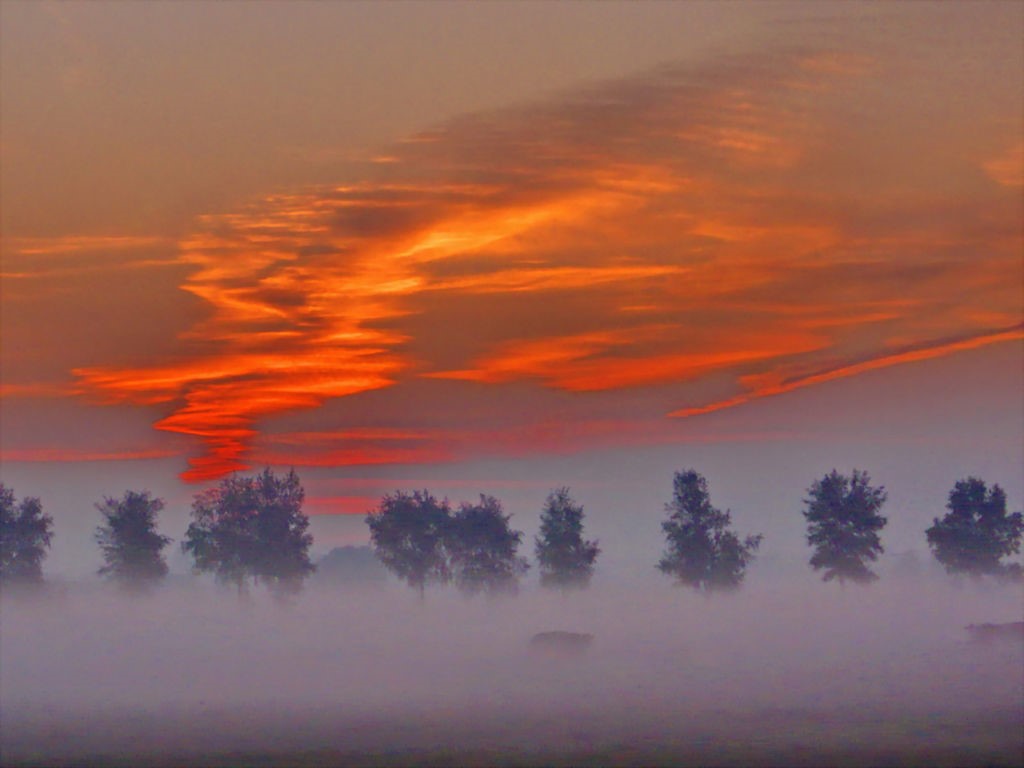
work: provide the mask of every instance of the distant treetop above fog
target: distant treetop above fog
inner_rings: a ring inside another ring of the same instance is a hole
[[[43,582],[42,563],[53,540],[53,521],[51,517],[43,513],[40,498],[26,497],[16,502],[13,490],[0,483],[0,583],[9,585],[20,584],[37,584]]]
[[[762,540],[761,534],[748,536],[742,541],[729,527],[731,523],[731,511],[721,511],[711,505],[707,480],[693,469],[675,473],[673,481],[673,499],[664,506],[670,517],[661,524],[667,540],[667,548],[657,567],[664,573],[674,577],[679,583],[705,591],[738,589]]]
[[[1016,563],[1006,564],[1001,559],[1019,553],[1024,532],[1024,516],[1020,511],[1008,515],[1006,494],[997,483],[989,489],[984,481],[974,476],[957,482],[950,492],[945,517],[934,519],[933,524],[926,532],[926,538],[935,557],[950,574],[987,575],[1021,578],[1021,565]]]
[[[572,499],[568,488],[562,487],[548,494],[540,519],[540,532],[535,541],[535,551],[540,570],[540,582],[542,586],[563,589],[588,587],[592,576],[595,562],[600,550],[597,542],[583,540],[584,508]]]
[[[869,473],[854,469],[850,477],[833,470],[808,488],[803,514],[807,522],[807,542],[815,549],[810,561],[813,569],[823,571],[823,581],[838,579],[841,585],[847,580],[859,583],[868,583],[879,577],[865,563],[875,561],[884,550],[877,533],[887,524],[887,519],[877,513],[888,498],[884,486],[871,487]]]

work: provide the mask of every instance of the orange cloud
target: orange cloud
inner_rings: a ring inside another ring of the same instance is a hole
[[[430,373],[430,377],[496,383],[522,378],[539,378],[556,388],[577,392],[605,390],[671,381],[686,381],[757,360],[774,359],[816,350],[827,343],[822,337],[798,332],[789,335],[775,334],[759,338],[733,336],[715,349],[679,354],[659,354],[651,352],[643,356],[629,353],[644,344],[645,336],[649,338],[661,332],[669,335],[678,329],[671,326],[658,326],[653,328],[633,328],[626,331],[583,334],[576,336],[511,343],[498,350],[494,356],[477,361],[473,369]]]
[[[921,349],[910,350],[852,364],[810,375],[784,380],[782,371],[744,377],[741,382],[749,391],[737,396],[700,406],[682,409],[669,413],[672,417],[687,418],[741,405],[754,400],[786,393],[799,389],[888,367],[926,360],[1002,342],[1024,339],[1024,328],[1009,330],[937,345]]]
[[[394,361],[364,349],[352,351],[343,349],[321,351],[309,350],[305,355],[255,354],[158,369],[113,371],[76,370],[84,392],[95,392],[111,399],[150,405],[180,397],[185,401],[175,412],[155,424],[157,429],[199,437],[206,447],[207,456],[191,459],[192,468],[182,475],[188,482],[214,479],[229,471],[247,467],[244,458],[249,442],[258,433],[254,426],[261,417],[288,410],[315,407],[330,397],[341,397],[391,384],[389,374],[398,366]]]
[[[950,353],[998,338],[992,321],[1012,325],[1022,317],[1020,200],[1002,184],[978,186],[977,154],[959,149],[964,136],[984,127],[931,120],[892,107],[913,90],[876,59],[853,52],[776,52],[669,69],[580,91],[547,103],[462,118],[387,149],[348,182],[267,196],[231,212],[204,216],[179,246],[179,262],[190,270],[181,288],[202,300],[208,313],[181,336],[180,354],[160,365],[77,369],[79,394],[109,402],[159,404],[169,410],[155,427],[196,437],[204,447],[183,477],[200,482],[258,461],[331,466],[442,461],[473,451],[560,450],[590,440],[668,440],[672,428],[657,426],[648,414],[557,424],[542,418],[509,427],[495,395],[490,429],[433,424],[421,430],[398,425],[362,433],[346,424],[328,424],[320,437],[301,430],[286,437],[261,434],[266,421],[347,398],[380,403],[369,395],[394,388],[412,400],[426,386],[506,386],[524,380],[564,393],[599,393],[673,384],[682,403],[709,380],[746,387],[743,394],[673,411],[674,416],[694,415],[888,365]],[[985,169],[1005,179],[1001,160]]]

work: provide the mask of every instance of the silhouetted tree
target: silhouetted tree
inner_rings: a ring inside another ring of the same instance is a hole
[[[494,497],[482,495],[478,504],[463,503],[453,517],[446,541],[455,583],[460,590],[469,595],[480,593],[491,595],[517,593],[520,576],[528,570],[529,565],[526,559],[516,554],[522,538],[522,532],[511,530],[509,526],[510,515],[505,515],[499,501]]]
[[[13,490],[0,483],[0,584],[38,584],[42,582],[42,562],[53,539],[53,519],[42,512],[40,500],[34,497],[25,497],[20,502],[16,502]]]
[[[742,582],[747,566],[751,563],[763,537],[759,534],[741,539],[729,529],[732,514],[728,511],[723,512],[711,506],[706,478],[695,471],[687,470],[674,474],[672,501],[664,506],[670,517],[661,524],[667,540],[667,549],[657,566],[662,572],[674,577],[678,583],[706,591],[736,589]]]
[[[103,554],[104,564],[97,572],[127,589],[141,589],[155,584],[166,576],[168,568],[161,551],[172,542],[170,538],[156,532],[156,520],[158,513],[165,507],[162,499],[152,497],[148,492],[127,491],[121,499],[105,497],[103,502],[95,505],[105,518],[105,524],[96,528],[95,537]]]
[[[568,488],[563,487],[549,494],[541,514],[540,534],[535,538],[535,551],[540,571],[541,586],[561,588],[585,588],[590,584],[595,561],[600,551],[596,541],[584,541],[582,537],[584,512],[583,507],[572,500]]]
[[[388,573],[370,546],[344,546],[334,548],[325,555],[317,562],[316,581],[344,586],[349,586],[375,584],[379,585],[387,581]]]
[[[242,594],[249,580],[266,585],[274,594],[283,595],[300,591],[305,578],[315,570],[307,555],[313,539],[308,532],[309,520],[302,510],[304,491],[294,469],[283,477],[276,477],[269,468],[254,477],[233,475],[222,480],[218,487],[196,495],[192,510],[193,522],[189,525],[182,549],[193,556],[195,571],[213,573],[218,582],[234,584]]]
[[[1019,552],[1024,531],[1024,515],[1020,512],[1008,514],[1006,510],[1006,494],[998,484],[989,489],[982,479],[971,477],[957,482],[950,492],[947,505],[948,512],[942,519],[934,518],[932,527],[926,530],[926,538],[935,557],[950,574],[989,575],[1019,577],[1021,572],[1020,564],[1003,564],[1000,559]]]
[[[451,511],[447,500],[440,502],[425,490],[408,494],[401,492],[383,497],[378,508],[367,515],[366,522],[370,529],[372,546],[376,555],[388,570],[417,590],[423,599],[427,583],[448,583],[450,576],[445,540],[451,521]]]
[[[878,512],[888,497],[883,486],[871,487],[868,473],[854,469],[850,478],[834,470],[813,484],[808,490],[809,498],[804,500],[806,507],[803,513],[808,525],[807,542],[815,549],[810,561],[813,570],[824,570],[823,581],[829,581],[838,578],[841,585],[847,580],[865,584],[878,579],[877,575],[866,566],[866,561],[875,561],[884,550],[877,533],[888,523]]]

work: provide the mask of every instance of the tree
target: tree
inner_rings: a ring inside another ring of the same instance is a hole
[[[309,519],[301,510],[305,492],[293,469],[284,477],[275,476],[268,468],[256,476],[230,476],[221,481],[220,485],[196,496],[192,508],[193,522],[189,525],[182,548],[193,556],[195,571],[213,573],[218,582],[235,584],[240,594],[245,593],[249,581],[265,585],[280,597],[300,590],[304,581],[315,569],[308,556],[313,537],[308,533]]]
[[[329,583],[341,586],[372,585],[379,585],[387,581],[388,573],[370,546],[342,546],[333,548],[317,562],[316,580],[322,583]]]
[[[942,519],[934,518],[932,527],[926,530],[927,541],[936,558],[950,574],[1016,576],[1020,575],[1020,565],[1001,563],[1002,558],[1019,552],[1024,531],[1024,515],[1020,512],[1008,514],[1006,510],[1006,494],[998,484],[989,489],[983,480],[972,477],[957,482],[949,494],[947,506],[948,512]]]
[[[706,478],[693,470],[686,470],[674,474],[672,501],[664,506],[670,517],[661,524],[667,540],[667,549],[657,566],[663,573],[675,577],[678,583],[705,591],[736,589],[742,582],[747,566],[751,563],[763,537],[759,534],[747,537],[741,541],[737,535],[728,529],[731,522],[731,511],[722,512],[711,505]]]
[[[455,584],[460,590],[469,595],[480,593],[491,595],[516,593],[520,576],[528,570],[529,565],[526,559],[516,554],[522,538],[522,532],[511,530],[509,526],[510,515],[505,515],[499,501],[494,497],[482,495],[478,504],[463,503],[453,517],[446,540]]]
[[[884,550],[877,533],[887,524],[887,519],[877,513],[888,497],[883,486],[871,487],[869,473],[854,469],[850,478],[834,470],[808,488],[809,498],[804,500],[806,507],[803,513],[808,525],[807,542],[815,549],[809,564],[816,570],[824,570],[823,581],[829,581],[838,578],[841,585],[847,580],[859,583],[867,583],[877,579],[877,575],[867,567],[866,561],[875,561]]]
[[[584,509],[572,500],[568,488],[563,487],[549,494],[541,514],[540,534],[535,540],[535,551],[540,570],[540,584],[545,587],[570,588],[585,588],[590,584],[595,561],[600,551],[597,541],[584,541],[582,537]]]
[[[7,584],[38,584],[42,582],[42,562],[53,539],[53,521],[50,516],[43,514],[40,499],[33,497],[26,497],[16,503],[13,490],[0,483],[0,582]]]
[[[375,554],[388,570],[417,590],[423,600],[426,585],[431,582],[445,584],[451,579],[446,549],[446,536],[451,523],[451,511],[447,500],[439,501],[425,490],[408,494],[401,492],[383,497],[378,508],[367,515],[366,521],[371,533],[371,541]]]
[[[98,571],[99,575],[107,577],[127,589],[138,589],[152,586],[166,576],[168,568],[161,551],[170,544],[171,538],[156,533],[156,516],[165,507],[162,499],[150,497],[149,492],[126,491],[122,499],[105,497],[103,502],[95,505],[104,517],[106,524],[96,528],[95,537],[103,554],[104,564]]]

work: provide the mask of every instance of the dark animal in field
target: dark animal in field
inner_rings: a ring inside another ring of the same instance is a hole
[[[968,625],[966,629],[970,642],[988,644],[996,642],[1009,641],[1015,641],[1024,643],[1024,622],[1011,622],[995,624],[989,623]]]
[[[530,639],[530,650],[534,653],[555,657],[574,657],[584,654],[593,641],[593,634],[560,631],[549,631],[536,634]]]

